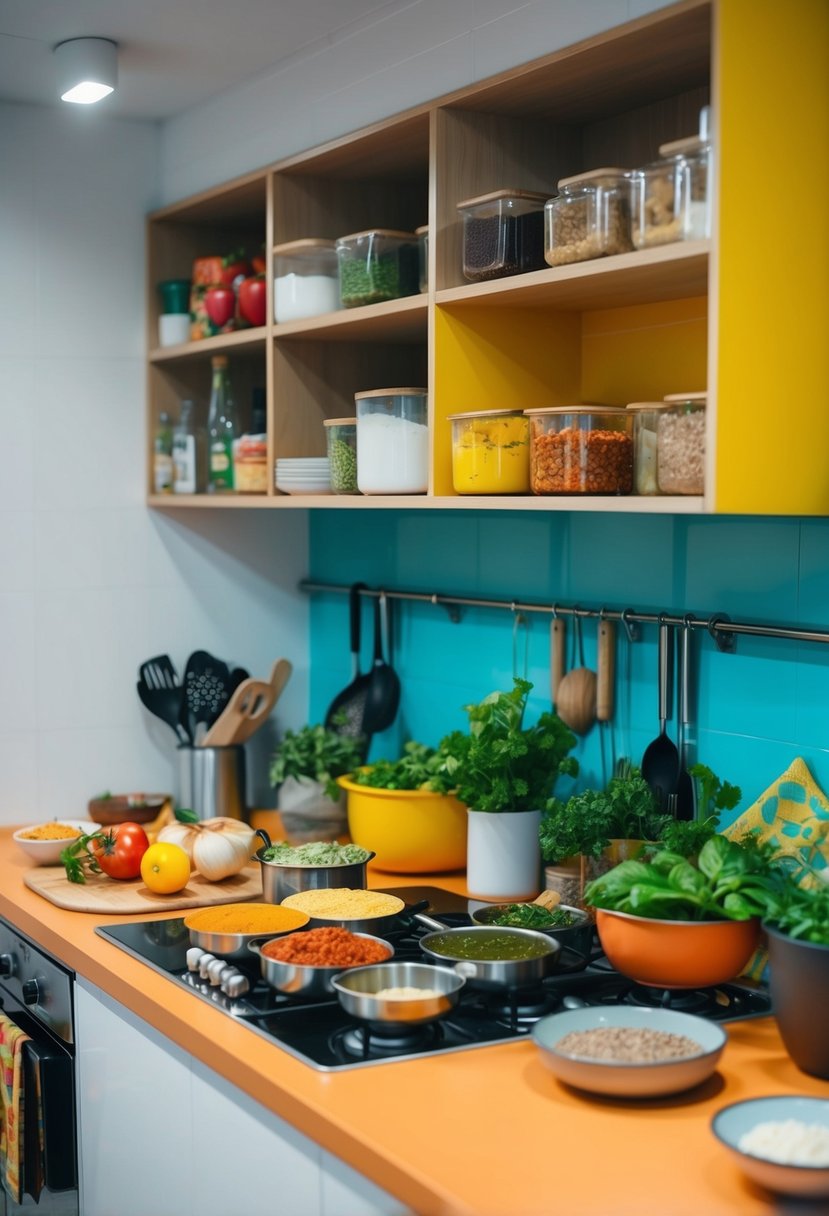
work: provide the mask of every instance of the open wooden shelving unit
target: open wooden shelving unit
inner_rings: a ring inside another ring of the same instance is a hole
[[[164,209],[148,218],[149,380],[147,485],[151,486],[152,432],[160,409],[175,413],[182,396],[195,399],[205,422],[212,353],[227,353],[242,419],[254,385],[267,387],[269,469],[277,458],[325,455],[324,418],[353,415],[354,392],[400,384],[429,385],[431,483],[426,496],[286,496],[271,488],[265,496],[147,496],[157,507],[540,510],[664,513],[765,510],[759,479],[790,475],[781,509],[806,513],[829,511],[829,477],[822,489],[815,469],[804,480],[801,466],[819,457],[782,450],[778,438],[755,427],[749,449],[757,469],[744,469],[739,435],[755,420],[774,421],[780,369],[749,397],[732,390],[755,318],[770,304],[747,294],[740,322],[720,310],[724,279],[747,239],[761,240],[763,219],[733,205],[743,181],[726,172],[747,115],[715,124],[717,148],[715,231],[710,241],[685,242],[481,283],[464,281],[457,201],[506,186],[555,193],[559,178],[602,165],[637,167],[656,158],[659,144],[694,133],[702,105],[725,110],[736,89],[750,97],[754,124],[774,117],[774,99],[739,52],[739,15],[722,0],[684,1]],[[482,408],[543,406],[586,400],[618,405],[708,387],[706,497],[471,497],[452,491],[450,413]],[[424,294],[276,325],[271,291],[265,327],[158,350],[156,284],[166,277],[189,277],[192,259],[242,246],[266,248],[267,283],[274,284],[274,245],[305,237],[336,237],[377,227],[410,231],[428,223],[430,289]],[[792,0],[797,11],[782,15],[764,0],[750,17],[772,59],[781,39],[803,59],[812,54],[807,0]],[[788,108],[776,121],[790,130],[793,109],[808,112],[817,87],[807,63],[800,75],[790,70]],[[826,289],[814,288],[802,342],[806,349],[829,317]],[[829,424],[814,405],[818,442],[829,447]],[[766,270],[771,291],[783,285],[785,266]]]

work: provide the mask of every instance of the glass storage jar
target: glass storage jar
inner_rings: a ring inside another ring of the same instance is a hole
[[[357,417],[324,420],[331,489],[334,493],[345,494],[359,494],[357,479]]]
[[[234,468],[235,488],[238,493],[266,493],[268,488],[267,433],[247,434],[239,439],[234,458]]]
[[[660,157],[678,167],[687,180],[686,200],[682,215],[683,223],[683,239],[703,239],[711,237],[711,214],[712,196],[711,185],[712,153],[711,143],[707,136],[702,134],[660,145],[659,150]]]
[[[418,239],[419,289],[421,293],[425,293],[428,289],[428,225],[424,225],[415,229],[415,234]]]
[[[659,493],[657,470],[657,449],[658,419],[660,412],[666,408],[664,402],[638,402],[627,404],[627,410],[632,416],[632,429],[634,452],[634,483],[635,493],[641,495],[655,495]]]
[[[520,409],[493,409],[451,415],[453,488],[457,494],[529,494],[529,420]]]
[[[559,195],[549,200],[545,208],[545,260],[551,267],[629,251],[633,248],[631,233],[631,180],[628,171],[617,168],[602,168],[558,181]]]
[[[373,390],[355,394],[357,421],[357,482],[359,491],[364,494],[410,494],[425,493],[428,488],[428,398],[426,389],[405,387]]]
[[[580,404],[524,411],[530,419],[530,480],[532,492],[536,494],[630,494],[633,487],[633,444],[630,434],[631,417],[623,407]]]
[[[636,171],[633,176],[632,235],[636,248],[644,248],[681,240],[703,239],[710,236],[709,174],[708,169],[710,145],[698,136],[660,146],[661,159]]]
[[[463,275],[471,281],[481,281],[544,268],[544,205],[549,195],[534,192],[511,189],[502,189],[457,203],[457,209],[463,221]]]
[[[664,494],[689,494],[700,495],[704,493],[705,467],[705,439],[707,392],[673,394],[665,397],[665,405],[658,418],[657,474],[659,490]]]
[[[274,315],[277,324],[323,314],[340,308],[338,268],[335,241],[311,238],[275,245],[275,282]]]
[[[350,308],[412,295],[418,293],[418,241],[415,234],[383,229],[377,229],[340,237],[336,244],[339,269],[340,296],[343,307]]]

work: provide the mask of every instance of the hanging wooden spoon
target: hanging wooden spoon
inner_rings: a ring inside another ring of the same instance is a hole
[[[580,666],[573,669],[564,675],[558,687],[557,710],[559,716],[566,725],[577,734],[585,735],[595,721],[596,711],[596,673],[584,666],[583,648],[580,618],[576,612],[575,627]]]

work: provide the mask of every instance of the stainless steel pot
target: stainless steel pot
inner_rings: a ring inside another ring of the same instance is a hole
[[[285,962],[271,958],[262,952],[262,948],[271,938],[260,938],[248,944],[248,950],[259,956],[262,976],[271,987],[284,994],[309,1000],[328,999],[334,990],[332,984],[334,977],[351,969],[347,966],[322,966]],[[355,934],[368,941],[376,942],[384,947],[390,959],[395,951],[389,942],[368,934]]]
[[[236,962],[250,961],[250,952],[248,947],[251,942],[264,940],[262,930],[252,933],[217,932],[188,928],[191,944],[217,957]],[[292,928],[269,933],[267,941],[308,927],[308,921]]]
[[[453,969],[418,962],[388,962],[349,970],[334,978],[331,984],[343,1009],[353,1017],[372,1023],[397,1024],[419,1024],[434,1021],[448,1014],[458,1001],[466,980]],[[397,987],[416,988],[433,991],[437,995],[406,998],[383,998],[376,995],[380,990]]]
[[[585,910],[567,905],[561,904],[557,907],[573,916],[573,923],[567,926],[551,926],[534,930],[553,938],[562,946],[555,967],[556,973],[568,973],[584,969],[589,962],[593,939],[593,924]],[[476,924],[491,925],[495,917],[510,905],[504,904],[493,904],[475,909],[471,914],[472,919]]]
[[[490,989],[513,988],[535,984],[553,971],[561,949],[559,943],[553,938],[534,930],[478,926],[447,928],[421,914],[417,918],[438,931],[427,934],[420,942],[420,947],[426,955],[439,963],[452,968],[473,987]],[[534,945],[539,953],[529,958],[464,959],[451,952],[453,940],[457,940],[462,934],[464,938],[472,935],[486,939],[500,938],[505,935]]]
[[[367,865],[376,855],[371,851],[364,862],[329,865],[288,865],[266,860],[263,856],[264,852],[272,846],[267,832],[257,828],[257,833],[265,843],[254,855],[261,865],[264,902],[280,903],[286,898],[301,891],[324,888],[367,888]]]

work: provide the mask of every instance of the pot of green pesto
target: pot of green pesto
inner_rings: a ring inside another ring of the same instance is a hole
[[[535,930],[501,927],[479,926],[445,928],[419,913],[417,919],[435,929],[420,940],[420,948],[428,958],[445,966],[450,966],[473,987],[493,989],[522,987],[537,983],[554,970],[561,948],[556,939]]]
[[[374,852],[353,844],[342,845],[332,842],[308,842],[294,847],[284,842],[272,842],[264,830],[258,829],[257,834],[263,841],[263,845],[254,855],[260,863],[263,887],[263,901],[279,904],[286,898],[299,892],[324,888],[367,888],[367,864],[375,856]]]
[[[583,970],[589,962],[593,941],[593,926],[588,914],[582,909],[562,904],[550,909],[534,903],[512,903],[508,904],[492,904],[477,908],[470,913],[473,923],[481,925],[532,929],[552,937],[560,944],[561,950],[556,963],[556,970],[559,974]]]

